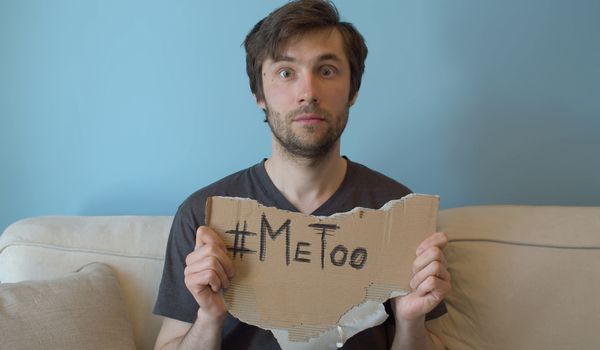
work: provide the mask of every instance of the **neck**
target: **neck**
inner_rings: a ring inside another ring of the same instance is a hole
[[[279,191],[302,213],[309,214],[313,212],[332,196],[342,183],[346,172],[347,164],[346,160],[340,156],[339,140],[327,154],[317,159],[296,157],[289,154],[274,140],[272,157],[266,160],[265,167],[270,178]]]

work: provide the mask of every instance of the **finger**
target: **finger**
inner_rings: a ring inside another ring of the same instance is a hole
[[[195,250],[207,244],[212,244],[220,246],[225,250],[225,245],[222,240],[214,230],[207,226],[200,226],[197,230],[196,235],[196,239]]]
[[[221,289],[222,285],[221,280],[219,279],[217,274],[212,270],[205,270],[199,273],[198,274],[198,278],[199,276],[201,282],[207,281],[203,284],[210,286],[212,291],[216,293]]]
[[[235,269],[232,261],[225,251],[224,247],[218,246],[211,244],[206,244],[194,252],[201,256],[212,256],[216,258],[222,267],[228,277],[231,278],[235,275]]]
[[[212,256],[208,256],[203,259],[192,264],[187,266],[184,270],[184,275],[189,276],[194,274],[199,273],[205,270],[211,270],[215,272],[218,276],[221,281],[221,285],[225,288],[229,288],[230,283],[229,279],[220,263],[216,257]]]
[[[235,274],[235,269],[233,263],[225,251],[224,247],[219,246],[212,244],[204,244],[196,249],[186,256],[185,263],[186,261],[186,266],[192,265],[204,259],[208,256],[213,256],[218,260],[226,274],[231,279]]]
[[[205,292],[207,285],[215,293],[219,291],[221,287],[221,281],[215,271],[211,270],[204,270],[194,274],[189,275],[185,277],[185,283],[189,290],[197,296],[201,296],[201,292]]]
[[[429,248],[416,258],[413,263],[413,274],[417,273],[433,262],[436,261],[440,262],[443,266],[447,267],[447,261],[443,252],[440,248],[434,246]]]
[[[440,279],[433,276],[429,276],[417,287],[416,292],[419,297],[424,297],[430,293],[438,303],[444,298],[450,289],[450,283],[446,281]]]
[[[432,247],[437,247],[443,249],[447,245],[448,241],[448,236],[443,232],[436,232],[431,235],[424,240],[418,247],[416,251],[416,255],[418,256],[428,249]]]
[[[444,281],[450,281],[450,275],[447,269],[443,264],[438,261],[434,261],[428,265],[416,274],[413,277],[410,283],[410,286],[413,290],[418,288],[419,285],[424,282],[427,278],[431,276],[435,277]]]
[[[422,297],[424,310],[423,308],[423,310],[425,314],[431,311],[438,305],[441,303],[445,296],[445,294],[441,293],[437,290],[433,290],[432,292],[426,294]]]

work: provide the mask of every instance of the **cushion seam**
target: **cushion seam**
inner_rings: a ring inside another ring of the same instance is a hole
[[[495,243],[509,245],[523,246],[532,247],[542,248],[561,249],[589,250],[600,250],[600,246],[587,246],[565,245],[560,245],[544,244],[523,242],[519,242],[506,240],[490,239],[449,239],[447,243],[468,243],[472,242]]]
[[[15,246],[26,246],[44,248],[61,251],[72,252],[89,253],[93,253],[101,255],[105,255],[122,257],[127,258],[139,258],[151,260],[163,261],[164,257],[160,256],[146,255],[136,255],[123,253],[113,252],[106,250],[97,249],[75,248],[35,243],[21,242],[14,242],[6,245],[0,248],[0,256],[7,248]]]

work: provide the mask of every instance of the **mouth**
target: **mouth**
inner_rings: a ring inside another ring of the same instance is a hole
[[[317,123],[325,121],[325,118],[313,113],[307,113],[296,116],[293,120],[293,122],[297,122],[305,124],[310,124]]]

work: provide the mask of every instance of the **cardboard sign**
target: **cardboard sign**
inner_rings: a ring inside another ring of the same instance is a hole
[[[289,340],[304,342],[336,327],[343,315],[355,307],[368,301],[385,302],[394,292],[407,293],[412,275],[411,271],[416,249],[423,240],[435,231],[439,197],[427,195],[410,195],[399,200],[391,201],[379,210],[361,208],[328,217],[317,217],[263,206],[254,200],[224,197],[212,197],[207,200],[206,211],[207,222],[223,239],[236,269],[236,274],[224,294],[230,313],[242,321],[265,329],[288,330]]]

